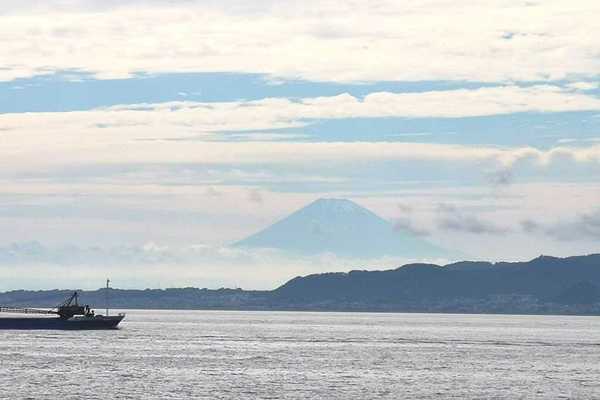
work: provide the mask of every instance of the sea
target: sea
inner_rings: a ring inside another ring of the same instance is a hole
[[[373,313],[126,310],[127,316],[118,331],[0,331],[0,399],[376,399],[600,399],[600,317]]]

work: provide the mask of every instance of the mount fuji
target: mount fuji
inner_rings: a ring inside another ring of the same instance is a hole
[[[313,255],[321,253],[332,253],[336,255],[359,258],[374,258],[386,256],[400,256],[408,258],[451,258],[453,253],[443,249],[419,237],[408,231],[395,229],[392,223],[380,217],[369,210],[347,199],[318,199],[274,224],[232,245],[236,247],[249,248],[271,248],[299,255]]]

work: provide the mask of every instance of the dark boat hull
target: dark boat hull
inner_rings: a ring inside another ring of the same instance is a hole
[[[13,329],[17,330],[21,329],[28,330],[38,329],[57,330],[90,330],[117,329],[118,325],[124,317],[123,315],[104,317],[98,316],[91,318],[77,318],[63,319],[56,317],[16,317],[0,318],[0,329]]]

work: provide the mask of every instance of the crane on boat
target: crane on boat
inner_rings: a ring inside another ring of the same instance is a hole
[[[78,292],[73,292],[73,294],[62,303],[55,307],[55,309],[47,310],[32,308],[6,307],[0,307],[0,312],[27,314],[53,314],[58,315],[63,319],[68,319],[76,315],[93,316],[94,314],[88,305],[79,305],[79,297]]]

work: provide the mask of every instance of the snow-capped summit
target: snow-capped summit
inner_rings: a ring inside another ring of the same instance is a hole
[[[366,258],[389,256],[400,256],[408,258],[430,258],[447,257],[449,252],[407,231],[395,229],[392,224],[365,208],[348,199],[331,199],[321,198],[261,231],[234,244],[234,246],[250,248],[272,248],[303,255],[313,255],[327,252],[342,256]]]

